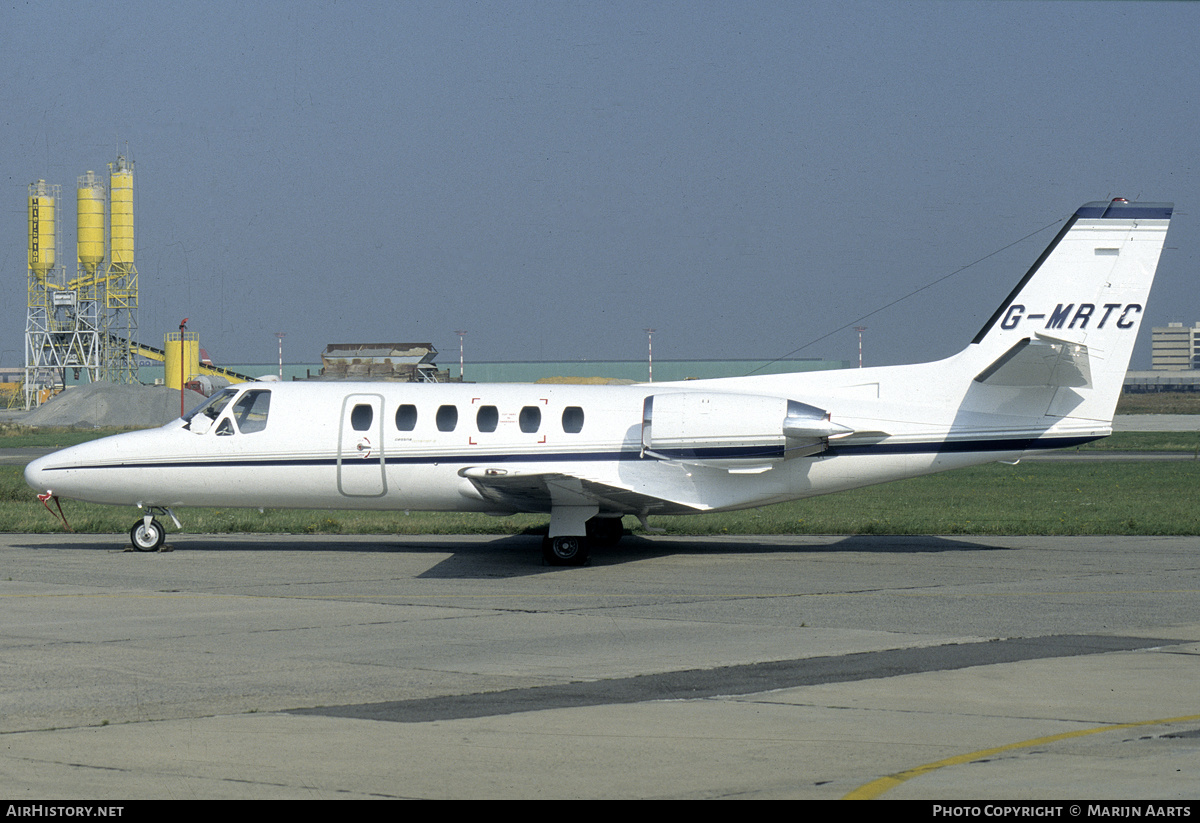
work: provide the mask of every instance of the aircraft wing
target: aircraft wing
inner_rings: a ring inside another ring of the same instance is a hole
[[[600,512],[643,515],[652,514],[689,514],[698,512],[702,509],[628,488],[624,488],[559,472],[525,472],[477,467],[462,469],[459,474],[470,481],[484,499],[515,511],[533,511],[550,512],[553,506],[578,506],[597,505]]]

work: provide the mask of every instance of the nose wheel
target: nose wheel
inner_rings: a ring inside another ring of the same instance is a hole
[[[152,552],[160,549],[165,539],[165,530],[158,520],[147,517],[136,522],[130,530],[130,538],[135,550],[143,552]]]

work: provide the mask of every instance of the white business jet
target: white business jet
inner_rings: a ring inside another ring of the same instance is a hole
[[[188,414],[157,429],[116,435],[56,452],[29,463],[24,478],[44,496],[140,507],[144,513],[130,531],[134,547],[147,552],[161,547],[166,532],[155,516],[183,506],[470,511],[501,515],[523,512],[550,514],[543,558],[554,566],[583,564],[592,546],[611,545],[622,535],[622,517],[745,509],[993,461],[1015,462],[1027,451],[1073,446],[1107,436],[1174,206],[1116,199],[1080,207],[970,344],[948,359],[913,365],[619,386],[513,384],[251,383],[225,389]]]

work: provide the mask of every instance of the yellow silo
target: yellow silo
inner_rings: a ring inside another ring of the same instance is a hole
[[[93,275],[105,257],[104,214],[104,184],[96,179],[92,170],[78,178],[77,199],[77,245],[78,261],[88,275]]]
[[[198,332],[174,332],[165,335],[164,352],[164,382],[168,388],[181,389],[183,383],[191,380],[199,374],[199,351]]]
[[[30,269],[36,276],[39,282],[44,282],[47,274],[54,266],[56,242],[55,198],[52,193],[55,187],[48,186],[43,179],[29,186],[28,211],[28,264]]]
[[[138,318],[138,277],[134,262],[133,163],[119,155],[115,163],[109,163],[109,229],[108,264],[102,277],[96,277],[97,285],[103,284],[102,302],[104,337],[104,377],[115,382],[136,383],[137,365],[128,342],[137,340]]]
[[[120,155],[115,163],[110,164],[111,227],[111,262],[116,265],[132,265],[134,261],[133,188],[132,163]]]

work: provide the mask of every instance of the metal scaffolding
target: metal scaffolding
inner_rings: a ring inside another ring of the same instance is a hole
[[[134,264],[133,163],[122,156],[109,165],[109,198],[102,183],[90,171],[77,180],[77,261],[75,278],[67,282],[65,266],[55,258],[61,246],[61,187],[41,180],[29,186],[28,298],[25,343],[25,406],[27,410],[64,386],[68,367],[92,381],[137,383],[136,339],[138,332],[138,274]]]
[[[95,282],[86,278],[67,283],[65,267],[56,261],[56,253],[60,246],[59,209],[62,187],[40,180],[29,187],[28,210],[29,226],[27,312],[25,340],[25,372],[24,395],[26,410],[35,405],[48,393],[61,388],[65,383],[67,367],[86,372],[91,380],[98,379],[100,358],[99,301]]]

